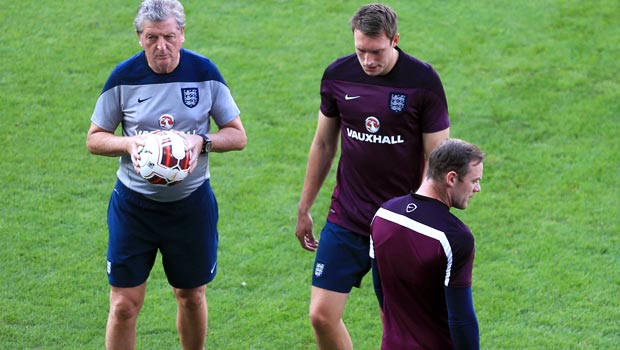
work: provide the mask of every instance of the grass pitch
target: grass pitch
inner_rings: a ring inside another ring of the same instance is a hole
[[[620,4],[616,1],[415,1],[388,1],[400,16],[401,49],[433,65],[444,81],[452,120],[452,135],[478,144],[488,155],[482,189],[466,211],[456,213],[470,226],[478,241],[473,290],[484,349],[612,349],[620,343],[620,230],[618,188],[620,90],[617,59],[620,55]],[[88,155],[84,143],[90,115],[103,84],[114,65],[139,50],[132,24],[138,2],[86,0],[69,4],[51,1],[2,1],[0,8],[1,55],[0,94],[3,154],[0,225],[0,349],[102,349],[109,296],[105,270],[106,231],[105,214],[118,160]],[[348,20],[361,3],[349,1],[186,1],[187,26],[185,47],[207,55],[220,67],[240,107],[250,143],[244,152],[214,155],[212,164],[213,186],[221,208],[219,274],[206,290],[210,307],[209,349],[315,349],[307,316],[313,255],[302,250],[294,237],[296,210],[319,104],[318,86],[324,67],[337,57],[354,51]],[[139,320],[138,345],[139,349],[177,349],[178,343],[174,322],[175,301],[158,264],[148,283],[147,299]],[[344,317],[357,350],[379,349],[381,330],[369,275],[361,289],[353,291]],[[323,225],[334,180],[332,172],[313,210],[317,230]]]

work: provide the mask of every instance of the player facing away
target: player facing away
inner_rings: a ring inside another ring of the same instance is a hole
[[[418,191],[386,201],[376,213],[371,226],[371,250],[373,277],[376,293],[384,314],[382,350],[425,349],[479,349],[478,323],[473,304],[472,293],[472,273],[474,258],[474,238],[469,228],[450,212],[450,208],[465,209],[474,194],[481,190],[480,183],[482,178],[484,154],[477,146],[458,139],[448,139],[442,143],[431,153],[427,175]]]
[[[136,327],[138,315],[145,300],[146,282],[159,250],[166,275],[177,301],[177,327],[182,349],[203,350],[207,331],[208,314],[205,287],[216,275],[218,239],[218,204],[210,186],[209,153],[244,149],[248,140],[239,116],[240,112],[229,89],[215,64],[206,57],[182,48],[185,37],[185,15],[183,6],[177,0],[144,0],[139,7],[134,23],[138,41],[143,50],[116,66],[105,84],[92,115],[86,143],[88,150],[93,154],[120,157],[117,180],[109,202],[107,219],[109,232],[107,271],[110,287],[110,304],[106,332],[106,349],[134,349],[136,345]],[[143,134],[155,130],[171,130],[179,132],[184,138],[191,153],[190,173],[182,182],[170,187],[153,185],[139,175],[139,147],[144,145]],[[211,131],[211,119],[218,126],[218,131]],[[122,127],[122,135],[116,135],[115,130]]]
[[[371,4],[359,8],[351,20],[355,53],[339,58],[326,68],[321,81],[321,102],[316,131],[309,152],[307,168],[300,200],[295,234],[303,249],[316,253],[313,271],[309,317],[319,349],[352,349],[352,341],[342,318],[348,296],[354,286],[358,287],[371,266],[368,254],[371,218],[382,203],[395,196],[402,195],[418,188],[425,170],[425,157],[443,140],[449,137],[449,123],[447,102],[440,78],[430,65],[407,54],[397,46],[400,39],[397,27],[397,14],[389,7],[382,4]],[[340,152],[335,187],[326,223],[321,231],[319,244],[313,233],[313,222],[310,210],[337,154],[339,146]]]

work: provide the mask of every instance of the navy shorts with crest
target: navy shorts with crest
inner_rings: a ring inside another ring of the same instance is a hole
[[[175,288],[186,289],[195,288],[206,284],[212,280],[216,274],[218,239],[217,223],[218,219],[218,209],[216,200],[208,180],[187,197],[176,202],[160,202],[149,199],[143,195],[131,190],[118,180],[111,196],[108,208],[108,219],[109,237],[107,259],[107,272],[110,285],[123,288],[134,287],[146,282],[154,264],[158,250],[161,254],[163,266],[169,283]]]
[[[319,246],[316,253],[312,281],[313,286],[332,291],[343,293],[349,293],[353,286],[360,288],[363,277],[367,274],[371,267],[371,263],[369,255],[370,241],[370,237],[357,234],[347,229],[328,221],[322,230],[320,235]]]

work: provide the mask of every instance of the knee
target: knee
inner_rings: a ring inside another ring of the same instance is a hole
[[[139,312],[141,307],[141,303],[133,301],[127,298],[116,298],[110,301],[110,315],[119,320],[131,320],[136,318]]]
[[[329,328],[333,322],[332,318],[327,310],[323,308],[315,307],[311,306],[309,312],[310,322],[313,328],[318,329],[322,329]]]
[[[206,304],[205,288],[196,288],[194,289],[176,289],[174,290],[179,306],[189,309],[196,309],[203,308]]]

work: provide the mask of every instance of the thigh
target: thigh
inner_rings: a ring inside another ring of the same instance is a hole
[[[310,315],[318,315],[331,321],[336,321],[343,317],[342,316],[349,293],[341,293],[324,289],[312,285],[311,294]]]
[[[144,224],[150,221],[143,209],[142,196],[128,189],[118,181],[109,201],[108,212],[108,229],[109,233],[108,240],[107,263],[106,269],[110,285],[121,288],[129,288],[137,286],[146,281],[153,266],[157,252],[157,241],[152,237],[150,228]]]
[[[183,210],[174,211],[176,214],[168,229],[162,232],[163,237],[160,247],[164,269],[169,282],[173,287],[181,289],[191,289],[207,284],[215,277],[217,270],[218,229],[217,231],[218,213],[217,202],[208,182],[206,183],[185,199],[174,204]]]
[[[341,293],[349,293],[354,286],[359,287],[363,278],[370,269],[369,246],[369,237],[356,234],[347,229],[341,227],[332,223],[327,222],[321,233],[319,245],[316,255],[312,280],[312,285],[326,290]]]

